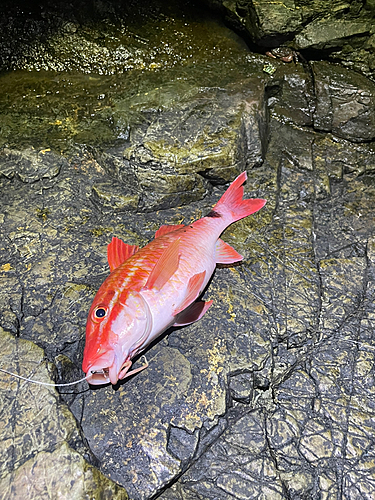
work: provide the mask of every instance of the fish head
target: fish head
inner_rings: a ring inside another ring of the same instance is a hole
[[[119,292],[113,289],[102,294],[100,288],[90,309],[86,326],[86,340],[82,368],[86,375],[88,383],[92,385],[101,385],[109,383],[115,384],[124,377],[131,365],[131,359],[147,345],[147,340],[152,328],[152,316],[148,304],[139,292]]]

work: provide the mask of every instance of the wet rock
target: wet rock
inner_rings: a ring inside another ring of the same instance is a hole
[[[277,4],[271,4],[266,1],[254,3],[244,1],[233,3],[227,3],[214,0],[210,0],[206,2],[214,8],[222,7],[231,22],[235,22],[243,27],[254,42],[265,44],[276,39],[285,39],[293,34],[299,42],[299,48],[323,45],[330,42],[338,44],[344,39],[369,33],[371,27],[371,7],[367,10],[360,7],[353,2],[344,3],[337,1],[333,3],[328,1],[307,3],[299,2],[288,2]]]
[[[319,130],[330,132],[338,136],[355,142],[368,141],[374,139],[375,111],[375,85],[363,76],[348,70],[322,62],[315,62],[312,67],[313,69],[317,99],[314,117],[314,127]]]
[[[342,45],[343,40],[352,38],[356,36],[361,36],[368,35],[371,31],[371,22],[366,20],[360,21],[362,20],[344,19],[334,20],[328,18],[324,19],[319,19],[312,22],[296,36],[297,49],[312,48],[319,49],[317,48],[325,49]]]
[[[375,7],[369,1],[363,5],[356,2],[325,1],[315,2],[294,2],[270,3],[266,1],[254,2],[241,1],[233,2],[226,2],[218,0],[206,0],[207,4],[212,8],[224,14],[227,23],[258,48],[262,47],[268,52],[274,49],[287,49],[301,52],[299,57],[302,61],[305,55],[309,59],[328,59],[337,61],[341,64],[373,79],[375,64],[373,12]],[[288,57],[286,61],[292,60]]]
[[[133,0],[116,2],[106,0],[89,5],[81,1],[74,4],[59,2],[54,5],[41,2],[28,10],[17,3],[5,0],[0,9],[0,25],[3,35],[0,41],[0,68],[5,71],[14,69],[59,72],[78,72],[90,74],[90,78],[97,78],[97,75],[129,73],[135,70],[141,71],[162,72],[169,68],[177,68],[189,66],[193,57],[200,64],[216,59],[220,60],[224,54],[230,58],[241,43],[221,23],[213,22],[213,13],[189,2],[182,4],[171,4],[163,0],[147,2],[141,5]]]
[[[75,452],[66,444],[62,444],[54,451],[39,452],[36,457],[27,461],[13,473],[7,475],[0,482],[0,492],[4,498],[50,499],[56,496],[78,500],[86,497],[93,498],[103,498],[117,500],[128,500],[128,495],[124,490],[107,478],[96,469],[88,464],[81,455]]]
[[[312,50],[316,53],[329,54],[330,60],[335,60],[343,65],[369,77],[373,77],[375,55],[372,44],[373,32],[373,20],[371,14],[368,10],[363,10],[360,16],[338,18],[329,16],[314,20],[299,32],[295,37],[295,48],[299,50],[304,49]]]
[[[343,66],[354,70],[361,74],[362,74],[373,80],[374,80],[375,57],[375,36],[372,29],[369,34],[352,39],[350,39],[338,50],[332,50],[330,58],[338,62]]]
[[[0,162],[0,174],[10,179],[16,176],[24,183],[31,183],[43,179],[51,179],[57,176],[61,168],[61,165],[65,163],[63,157],[56,161],[56,156],[52,153],[50,149],[35,151],[33,148],[29,150],[25,150],[21,152],[14,150],[4,148],[1,155]]]
[[[372,141],[374,137],[375,109],[375,85],[368,79],[357,73],[329,63],[316,61],[311,63],[311,68],[313,76],[300,64],[289,71],[282,63],[276,63],[276,70],[268,84],[267,90],[269,95],[268,102],[272,114],[284,122],[289,122],[299,126],[313,126],[317,131],[332,132],[335,136],[355,142]],[[307,133],[303,131],[301,135]]]
[[[287,121],[292,122],[301,126],[311,126],[313,122],[313,115],[315,108],[315,95],[314,86],[311,77],[302,64],[297,64],[291,68],[280,62],[274,62],[276,70],[268,84],[267,88],[268,98],[268,105],[271,112],[281,117],[283,121]]]
[[[205,454],[200,461],[187,471],[180,482],[160,497],[166,499],[179,498],[183,499],[188,498],[225,499],[229,496],[237,499],[259,498],[263,497],[279,499],[283,498],[283,487],[270,455],[267,451],[266,439],[261,415],[257,412],[253,412],[240,419],[223,433],[219,442],[214,444]]]
[[[327,417],[334,418],[340,392],[317,390],[315,384],[335,375],[334,383],[347,392],[353,371],[363,378],[365,390],[371,394],[372,351],[367,347],[371,337],[371,309],[372,285],[367,280],[367,262],[371,262],[371,243],[366,261],[366,248],[372,221],[372,203],[374,192],[370,179],[373,172],[372,151],[369,145],[356,144],[278,121],[282,107],[271,113],[267,151],[263,165],[250,170],[246,196],[268,196],[267,210],[226,230],[224,238],[246,257],[242,265],[231,269],[218,269],[206,296],[215,300],[209,314],[192,327],[175,330],[153,347],[148,355],[150,367],[114,391],[112,387],[81,393],[74,390],[65,396],[104,474],[127,488],[134,498],[148,498],[160,492],[181,475],[177,483],[161,495],[167,498],[187,498],[199,495],[209,498],[244,497],[266,495],[285,499],[285,494],[311,496],[325,490],[332,475],[314,473],[309,469],[317,460],[327,471],[339,446],[344,447],[340,434],[348,436],[353,455],[357,454],[355,433],[342,430],[343,422],[336,423],[335,434],[318,417],[324,406]],[[65,159],[57,176],[24,183],[18,175],[5,175],[4,219],[11,247],[2,249],[5,260],[2,269],[5,286],[3,296],[4,325],[44,346],[51,361],[59,353],[59,377],[71,380],[81,361],[85,317],[94,293],[106,275],[105,248],[113,233],[131,244],[146,244],[160,224],[195,219],[218,199],[223,187],[210,185],[210,193],[203,202],[152,213],[135,214],[135,206],[120,208],[115,202],[121,194],[121,178],[112,184],[105,177],[117,175],[108,162],[102,165],[88,152]],[[343,349],[331,349],[337,331],[348,339],[341,344]],[[362,346],[359,357],[337,355],[357,347]],[[229,391],[242,404],[227,408]],[[45,186],[42,199],[38,189],[27,197],[31,186]],[[361,439],[366,443],[372,427],[371,421]],[[248,373],[248,383],[239,380],[237,373]],[[244,407],[251,421],[236,411]],[[23,231],[18,230],[20,213],[24,221]],[[342,374],[336,376],[334,367],[340,365]],[[58,245],[57,257],[50,251]]]
[[[31,499],[48,499],[55,495],[79,499],[87,495],[95,497],[99,495],[111,499],[128,499],[126,491],[105,477],[86,460],[94,459],[84,443],[74,418],[54,388],[37,385],[13,377],[2,372],[0,386],[2,404],[0,433],[2,437],[0,484],[0,493],[3,498],[19,498],[24,496]],[[29,341],[13,337],[1,328],[1,368],[41,382],[52,383],[44,358],[44,352]]]
[[[92,197],[93,201],[99,204],[102,211],[112,212],[114,210],[120,212],[137,211],[140,199],[140,195],[123,184],[117,183],[113,178],[110,181],[98,182],[93,185],[92,190]]]
[[[233,399],[240,402],[249,403],[252,397],[253,383],[253,373],[243,373],[236,375],[232,375],[229,385],[231,393]]]
[[[124,150],[124,158],[134,171],[143,196],[142,205],[146,211],[179,205],[183,205],[195,200],[203,198],[207,191],[208,185],[204,178],[216,183],[227,182],[245,168],[246,161],[256,164],[261,161],[263,148],[264,122],[265,111],[262,106],[264,93],[263,82],[255,78],[232,87],[227,91],[212,89],[201,91],[195,96],[190,97],[189,102],[163,114],[163,121],[157,114],[152,117],[145,132],[141,129],[131,135],[131,146]]]
[[[190,363],[175,349],[165,347],[149,358],[150,367],[140,379],[132,379],[130,384],[119,388],[115,393],[111,386],[95,392],[88,392],[84,400],[76,401],[72,407],[74,412],[82,415],[81,425],[92,450],[102,464],[102,470],[106,475],[123,484],[129,484],[131,496],[139,498],[147,498],[154,492],[180,472],[180,462],[184,457],[179,453],[170,453],[176,448],[168,431],[170,425],[175,421],[179,424],[178,413],[189,412],[190,405],[182,403],[189,394],[192,381]]]
[[[198,443],[198,432],[190,433],[183,429],[176,427],[172,426],[170,430],[167,448],[169,453],[176,456],[180,461],[185,461],[192,458],[197,447]]]
[[[260,1],[255,4],[249,2],[223,3],[223,6],[230,21],[237,21],[238,25],[242,26],[246,33],[251,38],[253,42],[266,44],[278,37],[280,39],[294,33],[301,25],[303,21],[303,11],[297,7],[295,3],[291,2],[275,4],[271,4],[265,1]],[[208,3],[216,3],[209,0]]]

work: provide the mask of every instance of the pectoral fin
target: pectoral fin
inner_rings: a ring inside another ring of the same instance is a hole
[[[184,227],[184,224],[180,224],[178,225],[163,225],[157,230],[155,234],[155,238],[156,238],[165,234],[167,234],[183,227]]]
[[[218,239],[215,250],[216,250],[216,263],[223,264],[229,264],[243,260],[243,256],[238,253],[235,249],[221,239]]]
[[[107,257],[111,272],[123,263],[130,257],[138,251],[139,247],[135,245],[130,245],[126,244],[121,240],[115,237],[113,237],[110,243],[107,248]]]
[[[199,320],[207,311],[213,302],[212,300],[207,302],[201,301],[195,302],[189,307],[180,313],[176,319],[176,321],[173,326],[182,326],[190,324]]]
[[[145,285],[145,289],[150,289],[152,288],[161,289],[177,270],[179,263],[179,237],[173,243],[166,248],[160,257],[151,273]]]
[[[202,291],[202,287],[206,273],[204,270],[203,272],[196,274],[190,278],[187,289],[185,298],[181,305],[177,309],[173,311],[173,315],[175,316],[181,312],[185,309],[199,296]]]

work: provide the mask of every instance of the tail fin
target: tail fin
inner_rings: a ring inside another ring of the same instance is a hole
[[[234,180],[215,206],[214,206],[213,211],[221,215],[226,219],[230,219],[230,224],[260,210],[266,203],[266,200],[262,199],[243,199],[244,190],[243,185],[247,178],[246,172],[243,172]]]

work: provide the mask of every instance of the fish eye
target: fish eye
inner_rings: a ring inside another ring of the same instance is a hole
[[[101,307],[99,307],[95,310],[94,314],[95,318],[101,319],[101,318],[105,317],[107,312],[105,308]]]

